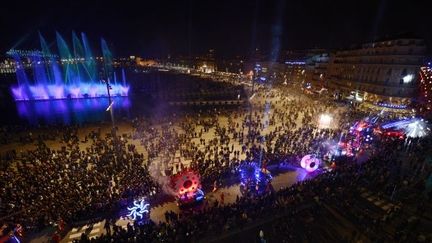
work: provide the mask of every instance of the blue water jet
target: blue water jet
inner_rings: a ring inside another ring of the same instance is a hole
[[[94,98],[107,96],[107,88],[105,83],[101,82],[102,79],[109,81],[114,80],[110,85],[111,89],[110,92],[112,96],[128,96],[129,90],[129,86],[126,81],[124,72],[122,69],[122,82],[117,82],[117,78],[113,70],[113,63],[112,54],[105,40],[101,38],[101,49],[102,57],[95,57],[85,34],[81,32],[81,40],[75,32],[72,32],[72,44],[71,49],[61,34],[56,31],[56,39],[58,54],[53,54],[43,36],[39,33],[41,51],[34,51],[27,57],[31,68],[31,72],[27,73],[21,57],[18,53],[14,53],[12,56],[16,63],[16,70],[17,84],[11,87],[11,91],[15,101],[38,100],[67,99]],[[102,76],[98,76],[98,71],[101,71]],[[97,61],[99,58],[99,66]]]

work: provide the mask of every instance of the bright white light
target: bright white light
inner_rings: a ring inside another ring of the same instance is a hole
[[[403,83],[409,83],[414,79],[414,75],[413,74],[409,74],[403,77]]]
[[[408,137],[414,138],[419,137],[423,137],[427,135],[430,129],[424,119],[418,118],[412,118],[410,119],[406,119],[386,124],[382,126],[384,129],[393,128],[395,129],[404,131],[405,135]]]
[[[127,216],[131,218],[132,220],[136,220],[138,216],[141,220],[143,218],[143,214],[145,213],[149,213],[149,210],[150,204],[147,203],[146,204],[144,199],[140,199],[142,200],[135,200],[133,204],[134,204],[134,206],[130,208],[128,207],[129,214]]]
[[[423,119],[418,119],[411,123],[406,126],[404,130],[407,137],[415,138],[419,137],[423,137],[427,135],[428,131],[427,125],[424,121]]]
[[[114,101],[112,101],[110,105],[107,107],[106,111],[110,111],[111,110],[114,103]]]
[[[333,117],[331,115],[327,114],[321,114],[319,120],[319,128],[329,128],[331,123],[333,119]]]

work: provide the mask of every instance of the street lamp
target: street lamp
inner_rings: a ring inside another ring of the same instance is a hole
[[[106,110],[106,111],[110,111],[112,125],[113,131],[114,133],[114,129],[115,125],[114,120],[113,105],[114,103],[111,98],[110,91],[112,88],[109,82],[109,78],[106,80],[102,79],[102,82],[106,84],[107,93],[108,95],[109,105]]]
[[[102,82],[106,84],[106,87],[109,101],[109,105],[107,109],[105,110],[107,111],[111,110],[113,103],[111,99],[110,91],[112,88],[110,84],[109,83],[109,79],[107,80],[102,80]]]

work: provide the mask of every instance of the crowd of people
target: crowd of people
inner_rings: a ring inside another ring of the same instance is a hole
[[[115,132],[103,135],[98,129],[85,136],[84,140],[79,140],[77,127],[65,127],[63,131],[56,139],[62,147],[58,149],[49,148],[43,140],[37,140],[35,149],[14,154],[1,162],[9,165],[7,169],[0,171],[0,185],[2,203],[0,208],[2,215],[9,216],[8,221],[20,222],[28,228],[35,227],[39,229],[43,227],[57,223],[60,219],[69,222],[91,217],[97,217],[99,212],[110,212],[119,200],[142,194],[156,193],[158,187],[151,179],[145,164],[143,155],[138,153],[133,145],[126,143],[127,139],[121,136],[116,135]]]
[[[379,193],[381,197],[390,199],[394,193],[393,188],[397,188],[398,194],[402,195],[403,191],[414,189],[410,195],[415,195],[419,198],[431,200],[431,195],[421,195],[424,191],[424,181],[431,172],[431,166],[420,169],[418,164],[423,164],[418,157],[408,160],[400,160],[401,151],[393,148],[402,148],[403,144],[400,140],[379,144],[383,146],[383,153],[364,163],[354,163],[350,161],[341,162],[335,170],[320,175],[313,180],[300,182],[290,187],[253,198],[247,197],[238,198],[234,204],[230,205],[217,204],[202,211],[189,212],[178,215],[169,215],[166,223],[159,224],[131,225],[125,230],[120,227],[114,226],[113,231],[94,240],[90,240],[83,236],[79,242],[206,242],[211,239],[231,242],[235,239],[245,242],[260,242],[253,239],[259,235],[259,230],[254,231],[252,235],[242,234],[242,230],[247,231],[250,226],[266,227],[265,233],[263,237],[271,242],[305,242],[328,241],[355,242],[361,241],[384,242],[391,240],[398,242],[429,242],[432,236],[425,225],[419,227],[422,223],[420,219],[412,221],[405,215],[410,213],[410,207],[424,207],[420,204],[405,202],[403,198],[395,199],[387,211],[373,213],[366,209],[357,208],[363,203],[359,198],[359,193],[363,190]],[[342,233],[337,230],[344,224],[338,224],[333,221],[331,225],[323,225],[321,221],[330,216],[325,214],[327,208],[334,210],[339,210],[339,214],[354,225],[347,226]],[[430,146],[430,140],[420,146]],[[405,166],[407,171],[398,169]],[[265,223],[270,218],[271,224]],[[230,233],[237,232],[233,237]]]
[[[297,165],[302,156],[313,153],[323,155],[333,146],[355,121],[370,114],[356,109],[349,109],[329,101],[318,101],[299,95],[286,95],[274,88],[271,92],[257,91],[251,106],[234,110],[218,108],[186,113],[173,113],[167,116],[133,119],[130,123],[133,131],[128,134],[118,135],[115,128],[104,135],[99,127],[82,137],[77,126],[65,126],[55,130],[47,137],[35,136],[27,131],[21,143],[34,142],[37,148],[25,151],[10,151],[2,155],[0,176],[1,214],[8,222],[21,223],[28,229],[39,229],[59,221],[70,222],[113,214],[118,209],[119,201],[168,192],[160,179],[176,173],[187,167],[194,169],[201,175],[203,185],[208,186],[227,178],[243,163],[260,160],[264,166],[282,163]],[[91,241],[83,234],[80,242],[191,242],[200,241],[209,237],[223,237],[224,233],[251,227],[270,218],[273,226],[260,237],[279,242],[299,241],[304,240],[313,241],[317,235],[313,232],[296,232],[297,225],[305,212],[314,212],[313,217],[320,217],[324,203],[343,210],[340,214],[359,225],[351,238],[366,238],[378,241],[389,236],[379,233],[385,225],[379,222],[392,222],[398,225],[392,233],[400,242],[418,238],[408,230],[409,224],[394,221],[394,215],[403,212],[403,205],[394,208],[380,218],[373,218],[364,211],[355,211],[349,206],[355,204],[360,186],[367,190],[378,191],[384,197],[394,198],[395,192],[403,192],[409,189],[423,192],[426,188],[417,188],[432,171],[424,162],[424,148],[430,148],[430,141],[426,139],[415,142],[408,152],[403,147],[403,141],[389,139],[377,141],[372,158],[364,163],[356,163],[355,158],[348,161],[341,161],[333,171],[322,174],[312,180],[298,183],[294,186],[254,197],[238,197],[235,203],[231,205],[217,203],[203,210],[178,214],[167,214],[166,222],[160,224],[128,225],[126,230],[107,221],[107,234]],[[319,114],[331,113],[338,125],[328,128],[321,128],[318,120]],[[46,140],[56,140],[62,147],[55,149],[47,146]],[[3,144],[12,141],[9,135],[3,135]],[[424,194],[422,199],[431,200],[431,194]],[[400,156],[409,153],[405,160]],[[323,239],[330,236],[322,233]],[[131,141],[139,141],[135,146]],[[0,134],[10,134],[6,131]]]

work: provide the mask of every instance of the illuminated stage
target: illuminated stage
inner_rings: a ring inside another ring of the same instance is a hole
[[[57,52],[53,53],[42,35],[39,35],[41,51],[29,51],[25,52],[16,50],[10,50],[7,54],[14,58],[16,66],[16,73],[18,84],[11,87],[11,92],[15,101],[41,100],[70,99],[95,98],[108,96],[108,88],[111,96],[128,96],[129,90],[124,70],[121,71],[121,78],[118,79],[116,73],[113,68],[113,62],[112,55],[105,40],[101,38],[101,50],[102,56],[98,57],[94,55],[86,36],[83,32],[80,39],[73,31],[72,36],[71,49],[59,33],[56,33]]]

